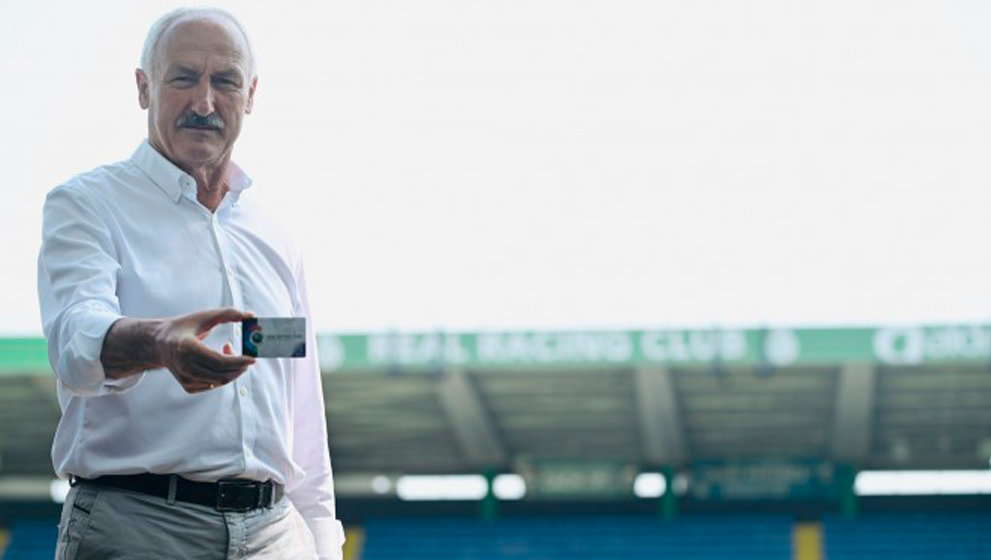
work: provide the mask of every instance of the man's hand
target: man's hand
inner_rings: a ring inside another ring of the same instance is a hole
[[[217,324],[239,321],[253,317],[252,313],[243,312],[233,308],[222,308],[176,317],[164,321],[157,330],[155,344],[159,363],[167,368],[188,393],[202,392],[227,384],[241,375],[255,362],[254,358],[246,356],[234,356],[230,343],[225,343],[222,354],[211,349],[201,342]]]
[[[222,354],[212,350],[202,342],[216,325],[229,322],[238,322],[255,315],[232,308],[221,308],[165,319],[140,319],[124,318],[114,323],[106,334],[101,355],[101,362],[108,378],[117,379],[136,374],[144,370],[163,367],[169,370],[187,393],[197,393],[227,384],[243,374],[255,361],[252,357],[233,355],[233,349],[229,343],[225,343]]]

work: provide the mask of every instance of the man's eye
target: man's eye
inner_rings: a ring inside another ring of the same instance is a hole
[[[176,77],[171,80],[172,83],[191,83],[193,79],[187,76],[178,76],[180,77]]]

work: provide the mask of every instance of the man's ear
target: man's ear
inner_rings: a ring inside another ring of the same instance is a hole
[[[135,76],[138,93],[139,104],[141,108],[147,110],[150,104],[150,81],[144,71],[139,68],[135,70]]]
[[[258,77],[256,75],[252,80],[249,89],[248,96],[245,108],[245,113],[248,114],[252,113],[254,95],[256,90],[258,81]]]

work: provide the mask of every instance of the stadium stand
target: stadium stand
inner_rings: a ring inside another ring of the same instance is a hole
[[[367,538],[362,560],[392,560],[399,558],[410,560],[540,560],[668,558],[690,558],[698,560],[783,560],[791,558],[791,518],[784,516],[720,516],[698,515],[667,521],[646,517],[527,517],[489,521],[461,518],[376,519],[365,524]]]
[[[991,558],[991,512],[877,512],[864,514],[853,520],[835,516],[827,516],[824,521],[825,531],[825,557],[829,560],[876,560],[896,558],[902,560],[974,560]]]
[[[467,333],[324,334],[319,340],[340,515],[347,526],[346,560],[532,560],[669,558],[746,560],[991,559],[991,494],[895,496],[856,493],[858,471],[987,471],[991,448],[991,325],[933,325],[877,328]],[[51,499],[51,440],[60,412],[42,338],[0,339],[0,560],[52,559],[58,507]],[[473,474],[490,482],[489,494],[480,501],[408,501],[399,492],[403,476]],[[517,474],[526,482],[525,498],[500,498],[493,489],[499,474]],[[664,496],[646,497],[635,492],[638,473],[664,476]]]

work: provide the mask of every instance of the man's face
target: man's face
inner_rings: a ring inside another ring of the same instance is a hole
[[[138,69],[137,76],[140,107],[148,110],[149,140],[154,147],[184,170],[221,163],[227,159],[239,134],[243,116],[251,111],[257,81],[249,76],[246,47],[236,28],[214,20],[198,19],[181,21],[167,30],[158,46],[150,77]]]

